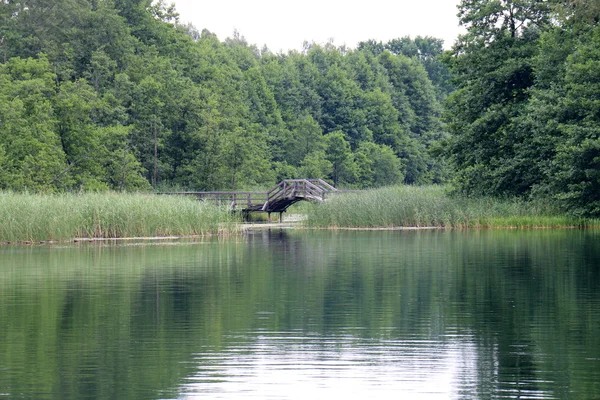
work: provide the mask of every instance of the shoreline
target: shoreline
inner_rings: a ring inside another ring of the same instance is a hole
[[[298,222],[282,223],[251,223],[242,225],[239,233],[173,236],[153,236],[94,238],[73,238],[64,240],[22,241],[0,241],[0,246],[20,245],[25,246],[76,243],[94,243],[148,241],[161,241],[165,242],[188,239],[196,239],[216,237],[230,237],[248,234],[254,230],[258,231],[275,229],[290,230],[314,230],[337,231],[410,231],[433,230],[458,230],[462,231],[469,230],[537,230],[560,229],[595,229],[592,227],[568,226],[538,226],[526,227],[510,226],[502,227],[498,226],[490,227],[469,227],[461,228],[441,226],[426,226],[422,227],[414,226],[372,227],[309,227],[302,225]]]
[[[600,219],[577,217],[564,214],[550,204],[514,199],[448,197],[443,186],[393,186],[336,196],[318,207],[302,208],[280,215],[278,219],[268,221],[265,214],[243,223],[242,216],[231,213],[227,208],[214,206],[183,197],[166,197],[116,193],[98,194],[47,196],[8,193],[4,194],[0,218],[0,245],[20,244],[25,245],[63,243],[136,241],[141,242],[178,240],[211,237],[243,236],[270,229],[350,231],[394,231],[492,229],[547,229],[600,228]]]

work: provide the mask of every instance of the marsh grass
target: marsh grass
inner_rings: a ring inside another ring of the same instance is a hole
[[[337,194],[326,202],[309,208],[306,225],[312,227],[345,227],[368,228],[411,227],[428,227],[475,228],[492,227],[515,228],[548,227],[599,226],[600,220],[584,220],[563,215],[548,202],[531,202],[518,199],[507,199],[452,197],[447,195],[443,186],[416,187],[412,186],[396,186],[379,189],[350,193]]]
[[[109,238],[167,236],[184,236],[233,233],[239,229],[237,225],[239,218],[225,209],[183,197],[160,196],[149,194],[131,194],[105,193],[45,195],[0,192],[0,242],[64,240],[75,238]]]

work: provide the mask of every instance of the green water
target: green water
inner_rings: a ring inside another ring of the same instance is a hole
[[[600,232],[571,230],[490,231],[332,232],[288,231],[258,232],[242,238],[193,242],[99,244],[0,248],[0,398],[15,399],[365,399],[489,399],[506,398],[585,399],[600,398]]]

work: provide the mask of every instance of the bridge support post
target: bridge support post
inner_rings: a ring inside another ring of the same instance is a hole
[[[279,223],[281,224],[283,221],[283,212],[280,212],[279,215]]]
[[[271,223],[272,222],[271,217],[271,212],[268,212],[268,223]]]

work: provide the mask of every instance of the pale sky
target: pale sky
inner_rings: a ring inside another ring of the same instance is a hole
[[[182,23],[190,22],[200,31],[205,28],[217,35],[220,40],[230,37],[236,29],[248,42],[261,48],[265,43],[272,52],[286,51],[292,49],[300,50],[304,41],[324,43],[333,38],[335,46],[345,45],[353,49],[360,41],[374,39],[385,42],[391,39],[406,36],[431,36],[445,40],[445,48],[450,48],[460,31],[456,7],[460,0],[345,0],[305,0],[301,1],[269,0],[170,0],[175,4]]]

